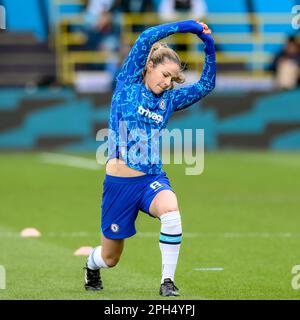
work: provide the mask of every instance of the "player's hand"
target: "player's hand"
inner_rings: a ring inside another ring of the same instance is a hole
[[[198,36],[203,42],[212,41],[213,41],[212,34],[212,30],[207,26],[208,25],[204,23],[197,20],[196,19],[196,23],[197,23],[202,26],[203,30],[201,34],[198,34]]]
[[[206,34],[212,34],[212,33],[211,29],[207,26],[208,25],[204,23],[197,20],[196,19],[196,23],[197,23],[203,27],[203,32],[201,33]]]
[[[204,23],[199,21],[195,21],[204,28],[201,34],[198,34],[198,37],[203,41],[205,45],[204,50],[207,54],[215,53],[214,40],[212,36],[212,32],[210,28]]]

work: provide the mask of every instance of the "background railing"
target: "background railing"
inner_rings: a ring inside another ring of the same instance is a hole
[[[292,15],[288,13],[216,13],[210,12],[203,20],[213,29],[217,50],[218,71],[231,75],[260,76],[268,76],[268,67],[277,51],[281,48],[288,36],[294,32],[291,25]],[[105,64],[111,52],[80,50],[87,40],[86,34],[78,29],[84,25],[84,14],[79,10],[83,3],[79,0],[57,0],[54,13],[56,22],[55,33],[55,41],[57,56],[57,76],[63,84],[73,84],[76,76],[76,66],[80,64]],[[133,45],[140,33],[134,31],[134,27],[139,26],[144,29],[150,26],[166,22],[159,19],[157,13],[121,14],[120,25],[121,34],[120,39],[120,46]],[[175,34],[163,40],[171,44],[185,44],[188,48],[184,51],[177,51],[184,63],[188,64],[189,70],[200,70],[203,62],[203,53],[201,41],[193,34]],[[67,5],[78,5],[78,13],[68,13]],[[189,19],[193,17],[182,15],[179,20]]]

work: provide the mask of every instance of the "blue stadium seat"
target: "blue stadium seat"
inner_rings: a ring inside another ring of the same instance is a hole
[[[34,32],[39,40],[43,40],[47,38],[47,27],[44,20],[40,7],[42,0],[33,0],[19,1],[3,0],[2,2],[6,9],[7,21],[7,27],[9,31],[29,31]]]
[[[6,7],[7,23],[7,29],[10,31],[27,31],[34,32],[38,40],[42,41],[46,40],[48,36],[49,22],[50,20],[50,25],[56,22],[51,14],[52,7],[54,4],[52,0],[28,0],[24,1],[8,0],[2,0],[2,4]],[[82,11],[82,5],[78,4],[70,5],[61,6],[59,10],[60,14],[69,13],[78,13]]]

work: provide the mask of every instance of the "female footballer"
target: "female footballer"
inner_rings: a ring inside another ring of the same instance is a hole
[[[139,210],[159,219],[161,224],[159,243],[162,259],[162,274],[159,294],[163,296],[178,296],[179,292],[174,283],[174,278],[182,236],[181,218],[176,196],[165,173],[162,169],[162,163],[159,156],[159,140],[156,133],[161,131],[166,125],[172,113],[192,105],[201,99],[214,89],[216,73],[215,49],[211,31],[206,24],[192,20],[165,24],[149,28],[140,35],[130,52],[117,78],[116,88],[112,98],[109,128],[109,157],[106,166],[106,174],[103,187],[101,231],[101,246],[96,247],[88,258],[85,270],[85,290],[99,290],[103,289],[100,273],[100,268],[112,268],[118,263],[124,247],[124,240],[136,234],[135,222]],[[200,80],[194,84],[174,90],[175,83],[185,82],[180,60],[176,52],[158,41],[175,33],[194,33],[204,42],[205,62]]]

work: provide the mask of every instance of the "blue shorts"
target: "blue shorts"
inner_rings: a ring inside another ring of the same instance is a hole
[[[174,192],[171,187],[165,172],[158,175],[147,175],[135,177],[118,177],[107,175],[106,174],[103,186],[102,207],[101,231],[106,238],[113,239],[123,239],[133,236],[136,232],[135,225],[135,221],[140,210],[150,215],[149,210],[151,202],[158,193],[163,190],[170,190]]]

